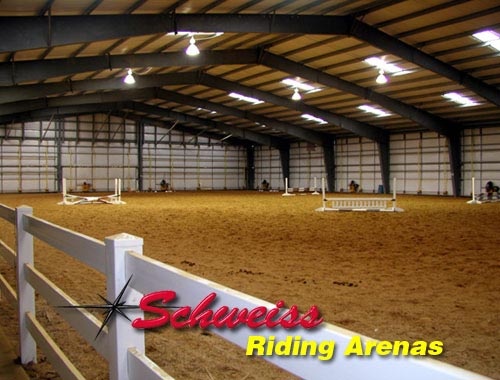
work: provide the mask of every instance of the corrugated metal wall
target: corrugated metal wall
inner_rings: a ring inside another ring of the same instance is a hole
[[[91,184],[98,191],[111,191],[114,185],[113,178],[121,178],[124,189],[138,190],[139,157],[135,122],[104,115],[90,115],[66,119],[60,122],[48,121],[0,126],[0,192],[32,192],[57,191],[57,163],[60,156],[63,177],[67,178],[70,191],[79,191],[84,181]],[[162,178],[177,190],[212,189],[245,189],[246,148],[230,146],[203,136],[194,136],[177,131],[153,126],[145,126],[142,157],[143,177],[143,190],[159,190]],[[390,148],[390,175],[398,179],[398,193],[451,194],[452,189],[447,140],[433,132],[403,133],[391,135]],[[335,142],[335,190],[346,191],[351,180],[356,181],[365,193],[377,192],[382,183],[377,144],[364,138],[342,138]],[[500,185],[500,127],[483,129],[467,130],[463,132],[462,164],[463,195],[469,196],[471,192],[470,177],[477,178],[475,192],[481,192],[486,182],[490,180]],[[302,142],[292,144],[290,150],[290,187],[313,187],[315,176],[319,187],[321,178],[325,176],[323,148]],[[255,147],[255,188],[264,180],[268,181],[273,189],[285,189],[279,150],[267,147]]]

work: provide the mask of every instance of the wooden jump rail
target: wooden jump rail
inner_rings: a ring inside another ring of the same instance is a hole
[[[233,307],[252,309],[259,307],[273,309],[276,305],[196,276],[142,255],[143,239],[127,234],[118,234],[101,241],[45,221],[32,215],[32,208],[23,206],[13,209],[0,204],[0,217],[15,226],[17,253],[0,241],[0,254],[16,271],[17,293],[0,273],[0,291],[5,295],[5,299],[16,308],[19,321],[19,336],[20,358],[22,363],[37,362],[37,344],[61,377],[65,379],[85,380],[83,376],[35,317],[35,292],[41,297],[84,338],[86,342],[109,362],[109,380],[174,380],[145,355],[145,330],[134,329],[126,319],[119,316],[96,337],[101,321],[85,309],[73,308],[61,308],[61,306],[76,306],[77,302],[40,272],[34,265],[34,238],[43,241],[105,275],[108,300],[115,300],[131,277],[129,286],[121,299],[125,304],[137,306],[143,295],[162,290],[176,290],[183,305],[195,306],[212,291],[217,294],[217,304]],[[428,358],[417,358],[396,356],[361,358],[348,357],[338,353],[331,361],[325,362],[314,356],[292,357],[275,355],[262,358],[303,379],[328,379],[332,378],[356,380],[395,378],[409,380],[485,380],[489,378]],[[236,329],[211,329],[210,331],[245,349],[251,336],[256,334],[267,339],[273,336],[278,343],[299,332],[302,339],[316,342],[335,341],[335,351],[343,352],[353,337],[358,335],[364,341],[370,338],[327,323],[323,323],[316,328],[293,331],[282,328],[252,330],[244,327]],[[141,310],[127,311],[134,318],[145,318]]]
[[[316,209],[316,211],[357,211],[364,212],[362,211],[385,212],[401,212],[405,210],[397,207],[396,202],[396,177],[393,181],[393,198],[376,198],[372,197],[356,198],[347,197],[341,198],[326,198],[326,192],[325,179],[322,177],[322,194],[323,202],[322,207]],[[328,206],[328,202],[330,202],[330,206]]]
[[[314,177],[314,186],[311,188],[302,187],[296,188],[290,188],[288,184],[289,184],[288,178],[285,178],[285,193],[282,194],[282,196],[295,196],[296,194],[305,195],[309,194],[313,195],[317,195],[321,194],[317,191],[317,186],[316,182],[318,178]]]

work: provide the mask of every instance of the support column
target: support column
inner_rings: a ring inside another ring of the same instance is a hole
[[[326,175],[327,191],[330,192],[335,191],[335,156],[334,145],[334,141],[332,138],[332,142],[323,144],[324,161]]]
[[[453,190],[453,194],[456,198],[461,195],[461,171],[462,163],[461,154],[462,150],[461,141],[461,135],[458,131],[454,133],[447,136],[448,148],[449,153],[450,169]]]
[[[139,191],[143,191],[143,155],[144,133],[144,123],[141,121],[136,121],[135,125],[136,129],[136,135],[138,163],[138,171],[137,175],[138,189]]]
[[[252,146],[247,147],[247,157],[246,178],[246,186],[247,190],[253,190],[255,187],[255,148],[252,144]]]
[[[381,172],[382,182],[384,189],[384,194],[390,194],[391,190],[390,185],[391,187],[390,174],[390,148],[389,141],[385,142],[378,142],[379,156],[380,168]]]
[[[62,162],[62,148],[63,126],[63,121],[59,119],[56,119],[55,126],[55,132],[56,154],[56,169],[57,191],[62,192],[63,173]]]
[[[291,146],[288,145],[281,147],[280,146],[279,150],[281,165],[282,168],[283,184],[286,190],[285,179],[286,178],[288,178],[289,182],[289,187],[291,187],[290,184],[290,147]]]

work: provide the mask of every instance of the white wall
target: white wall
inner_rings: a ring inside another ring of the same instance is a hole
[[[245,189],[246,148],[229,146],[200,135],[196,137],[176,130],[169,131],[160,127],[146,126],[143,150],[143,189],[157,190],[163,178],[177,190],[212,189]],[[92,115],[65,119],[61,139],[61,156],[63,176],[68,179],[68,187],[74,191],[80,190],[84,181],[91,183],[98,192],[113,190],[113,177],[122,178],[123,188],[138,189],[138,152],[134,122],[104,115]],[[55,122],[44,121],[0,126],[0,192],[33,192],[56,191],[57,153]],[[398,192],[412,194],[452,194],[452,187],[447,140],[433,132],[392,134],[390,144],[390,175],[398,179]],[[475,191],[480,193],[489,179],[500,185],[500,127],[464,130],[462,141],[462,195],[470,196],[471,190],[470,177],[477,178]],[[355,180],[366,193],[376,192],[382,183],[380,171],[378,145],[364,138],[341,138],[335,142],[335,189],[346,191],[351,180]],[[292,144],[290,150],[290,187],[312,187],[314,180],[325,176],[323,151],[321,147],[303,142]],[[284,189],[284,184],[279,150],[267,147],[255,147],[255,187],[265,179],[275,189]]]

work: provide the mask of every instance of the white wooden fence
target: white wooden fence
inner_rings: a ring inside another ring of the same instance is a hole
[[[0,254],[17,271],[17,293],[0,274],[0,291],[5,295],[5,299],[17,308],[20,328],[19,340],[21,363],[36,362],[36,344],[40,347],[61,377],[65,379],[85,379],[56,344],[35,317],[35,291],[53,306],[75,306],[77,303],[33,266],[33,236],[39,239],[106,275],[107,299],[114,300],[132,274],[130,286],[122,299],[128,304],[138,305],[142,295],[161,290],[177,290],[176,305],[196,305],[211,292],[217,292],[217,300],[210,308],[225,306],[252,309],[259,306],[274,308],[272,304],[198,277],[142,255],[143,239],[126,234],[120,234],[106,238],[103,242],[58,226],[33,216],[31,207],[23,206],[14,209],[0,205],[0,217],[16,226],[17,253],[0,240]],[[336,355],[331,361],[321,361],[313,356],[294,358],[268,355],[265,359],[304,379],[358,379],[453,380],[478,380],[487,378],[429,358],[419,359],[398,356],[361,358],[344,356],[338,353],[357,334],[324,322],[320,327],[298,332],[302,340],[325,341],[336,341]],[[109,362],[109,379],[114,380],[136,380],[173,379],[146,356],[144,331],[133,328],[127,320],[118,316],[102,332],[99,338],[95,339],[101,322],[84,309],[55,307],[56,311],[100,354]],[[245,327],[232,330],[226,329],[213,329],[215,333],[245,349],[249,335],[275,336],[277,341],[286,339],[293,331],[276,328],[252,330]],[[134,316],[141,317],[142,311]]]

